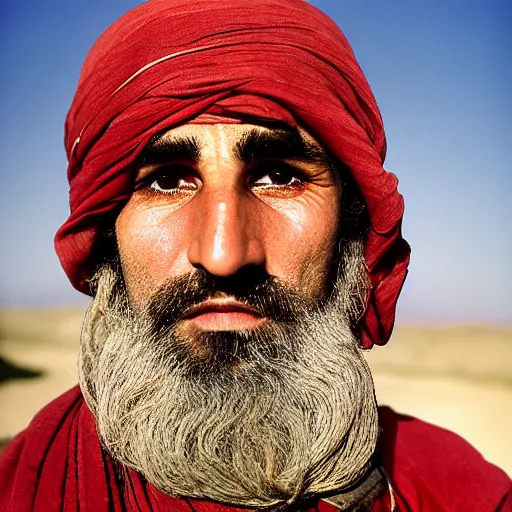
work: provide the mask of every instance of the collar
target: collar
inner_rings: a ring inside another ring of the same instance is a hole
[[[390,481],[382,467],[378,467],[373,469],[357,486],[345,492],[321,499],[337,509],[337,511],[344,512],[371,510],[373,505],[382,498],[388,498],[384,500],[387,505],[386,511],[392,512],[396,510],[396,505],[392,486]]]

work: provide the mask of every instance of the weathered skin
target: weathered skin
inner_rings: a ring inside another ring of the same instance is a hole
[[[164,136],[165,141],[194,137],[200,145],[198,162],[181,159],[169,163],[166,176],[158,173],[165,167],[161,164],[143,165],[138,169],[136,189],[117,219],[116,230],[124,276],[130,298],[134,304],[144,304],[156,289],[167,280],[189,273],[200,266],[215,276],[226,277],[235,275],[246,267],[261,267],[267,274],[277,278],[299,292],[314,298],[322,292],[332,260],[338,232],[340,201],[339,185],[327,163],[291,159],[286,161],[288,175],[276,175],[284,161],[255,159],[248,164],[240,160],[235,153],[236,143],[253,130],[266,131],[270,129],[244,124],[219,124],[211,125],[189,124],[168,131]],[[220,312],[213,315],[201,315],[193,320],[196,328],[211,330],[229,330],[255,327],[262,319],[249,314]],[[307,134],[303,133],[304,138],[321,149]]]

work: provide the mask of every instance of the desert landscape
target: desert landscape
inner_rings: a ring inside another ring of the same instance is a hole
[[[379,403],[389,405],[399,412],[410,414],[457,432],[471,443],[490,461],[499,466],[512,476],[512,444],[509,439],[512,425],[512,326],[425,326],[402,325],[397,327],[390,343],[384,348],[378,347],[366,353],[374,377]],[[0,310],[0,359],[3,363],[0,375],[0,440],[5,441],[24,428],[36,412],[52,399],[76,383],[76,361],[82,309],[37,309],[31,310]]]

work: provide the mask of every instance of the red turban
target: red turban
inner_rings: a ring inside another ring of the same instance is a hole
[[[96,238],[106,226],[106,214],[116,212],[131,195],[133,179],[129,166],[155,133],[185,123],[206,112],[227,117],[249,116],[283,121],[303,127],[347,165],[361,190],[370,213],[371,229],[364,249],[372,286],[361,328],[361,345],[366,348],[387,342],[392,330],[397,299],[404,280],[409,259],[409,247],[400,234],[404,200],[397,191],[397,178],[383,169],[386,146],[381,116],[370,88],[344,35],[331,19],[303,0],[150,0],[124,15],[101,35],[88,55],[82,69],[76,94],[66,121],[65,143],[69,162],[70,216],[55,236],[56,249],[62,265],[72,283],[78,290],[88,293],[87,279],[92,271],[91,251]]]

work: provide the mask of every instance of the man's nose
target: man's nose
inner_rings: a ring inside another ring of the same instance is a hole
[[[211,274],[221,277],[232,276],[247,266],[265,266],[265,250],[260,236],[261,224],[258,220],[257,215],[251,208],[251,200],[242,193],[222,191],[208,193],[204,192],[197,198],[194,227],[188,252],[188,259],[193,266],[203,268]]]

